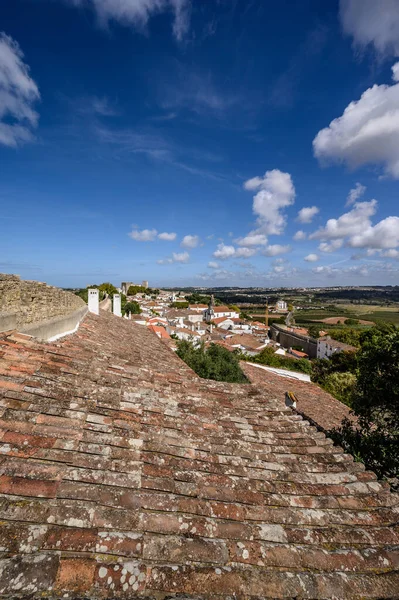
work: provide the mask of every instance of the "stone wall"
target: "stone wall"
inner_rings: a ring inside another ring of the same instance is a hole
[[[280,344],[284,347],[287,348],[295,346],[302,346],[304,350],[310,358],[317,358],[317,342],[313,337],[306,336],[281,328],[275,323],[273,323],[270,328],[270,334],[272,339]]]
[[[51,322],[52,338],[63,331],[68,321],[68,327],[77,319],[81,319],[88,309],[83,300],[74,294],[38,281],[21,280],[19,276],[15,275],[0,274],[0,331],[13,329],[35,333],[36,326],[40,326],[40,332],[45,331],[45,323]],[[40,334],[42,338],[47,339],[45,334]]]

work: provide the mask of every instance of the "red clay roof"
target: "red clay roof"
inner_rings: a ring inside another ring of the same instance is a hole
[[[223,317],[219,317],[212,319],[213,323],[218,324],[223,322],[227,320],[232,320],[231,318],[226,316],[221,316]]]
[[[165,328],[161,326],[151,325],[148,328],[160,337],[165,339],[169,339],[170,337],[169,333],[167,332]]]
[[[0,598],[85,598],[210,599],[333,598],[392,598],[398,595],[399,583],[393,546],[399,542],[393,524],[398,522],[397,499],[369,473],[284,404],[284,392],[292,386],[291,381],[276,385],[227,384],[200,379],[148,329],[109,314],[88,315],[77,333],[58,343],[42,344],[20,335],[0,335],[1,464],[0,495],[1,541]]]
[[[261,385],[268,394],[283,396],[288,391],[293,392],[298,399],[297,410],[320,427],[326,431],[339,426],[344,418],[348,418],[352,419],[349,408],[320,387],[316,384],[293,379],[287,379],[270,371],[253,366],[245,362],[241,362],[241,367],[250,381],[257,385]],[[291,357],[287,353],[286,358]]]

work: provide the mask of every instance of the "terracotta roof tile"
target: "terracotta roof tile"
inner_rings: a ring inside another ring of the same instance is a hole
[[[199,379],[176,355],[151,332],[135,323],[106,314],[87,316],[76,334],[50,345],[5,334],[0,339],[1,372],[0,403],[0,547],[0,594],[2,598],[148,598],[160,600],[173,597],[197,599],[259,598],[395,598],[399,585],[394,547],[397,543],[398,498],[308,422],[285,406],[284,393],[295,387],[299,408],[306,412],[312,403],[329,401],[309,385],[269,376],[252,384],[227,384]],[[331,414],[338,408],[330,400],[323,412]]]

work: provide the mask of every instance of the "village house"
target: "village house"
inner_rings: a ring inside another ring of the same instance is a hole
[[[348,351],[356,351],[355,347],[345,343],[335,340],[328,336],[317,339],[317,358],[330,358],[334,354],[339,352]]]
[[[267,345],[267,343],[263,342],[251,335],[243,333],[245,334],[237,334],[230,337],[226,337],[224,341],[225,343],[234,349],[238,349],[242,352],[246,354],[251,356],[255,356],[261,352]]]

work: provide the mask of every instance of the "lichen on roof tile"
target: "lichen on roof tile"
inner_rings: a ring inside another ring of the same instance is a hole
[[[7,332],[0,337],[0,548],[0,598],[188,598],[192,599],[287,598],[393,598],[398,596],[398,498],[304,418],[285,406],[284,396],[293,384],[269,375],[267,380],[247,371],[253,384],[231,384],[202,380],[151,332],[135,323],[105,313],[87,316],[76,333],[50,345]],[[299,411],[306,414],[313,393],[314,403],[326,400],[296,381]]]

